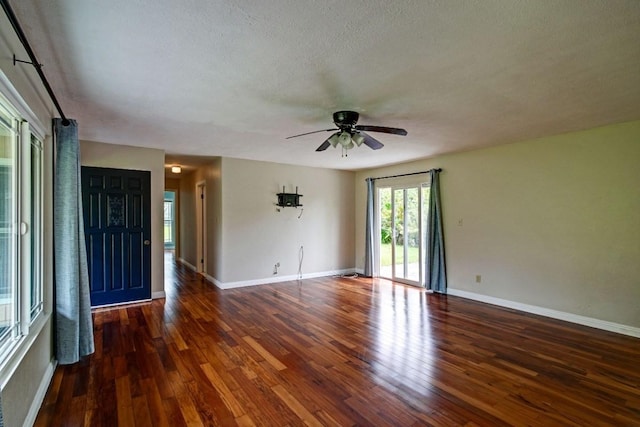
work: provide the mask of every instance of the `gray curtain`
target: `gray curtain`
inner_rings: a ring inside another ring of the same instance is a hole
[[[426,288],[435,292],[442,293],[446,293],[447,284],[446,278],[444,238],[443,232],[440,193],[439,177],[440,169],[433,169],[429,171],[431,180],[429,201],[428,208],[428,222],[426,232],[425,283]]]
[[[375,246],[375,220],[374,215],[375,211],[374,202],[374,179],[368,177],[366,180],[367,189],[366,212],[366,219],[365,230],[366,234],[365,245],[365,256],[364,275],[368,277],[376,277],[374,248]]]
[[[54,241],[56,348],[56,356],[60,364],[71,364],[94,352],[93,325],[91,315],[88,272],[83,221],[80,173],[80,159],[77,123],[73,120],[66,126],[62,123],[62,119],[54,119],[54,128],[56,151],[54,201]]]

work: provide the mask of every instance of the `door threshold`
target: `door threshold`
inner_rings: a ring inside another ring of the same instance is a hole
[[[124,305],[131,306],[147,304],[153,301],[150,297],[149,299],[138,300],[134,301],[129,301],[117,303],[95,306],[91,307],[92,312],[96,312],[106,310],[113,308],[124,306]]]

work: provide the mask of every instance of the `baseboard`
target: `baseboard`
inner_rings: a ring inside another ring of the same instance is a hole
[[[245,281],[227,282],[225,283],[220,281],[213,277],[206,275],[206,278],[213,283],[220,289],[231,289],[244,287],[261,285],[282,282],[298,280],[300,276],[296,275],[281,276],[277,275],[272,277],[250,280]],[[352,274],[356,271],[353,267],[349,269],[345,269],[311,273],[303,274],[301,280],[322,277],[341,275]]]
[[[489,296],[466,291],[448,288],[446,293],[449,295],[457,296],[482,302],[490,304],[504,307],[552,318],[578,324],[612,332],[640,338],[640,328],[574,314],[532,305],[512,301]]]
[[[196,267],[191,264],[182,258],[178,258],[178,261],[183,264],[188,268],[192,270],[193,271],[197,271]]]
[[[165,291],[158,291],[156,292],[152,292],[151,298],[154,299],[161,299],[166,297]]]
[[[24,427],[29,427],[34,425],[36,418],[41,407],[53,377],[53,375],[57,366],[57,362],[54,358],[47,367],[47,368],[39,385],[28,412],[23,424]]]

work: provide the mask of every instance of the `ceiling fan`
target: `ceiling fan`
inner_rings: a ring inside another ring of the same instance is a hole
[[[322,132],[337,131],[323,142],[315,151],[324,151],[330,146],[336,147],[339,144],[344,151],[354,148],[354,143],[358,146],[364,144],[375,150],[382,148],[383,144],[363,131],[386,133],[404,136],[408,134],[405,129],[368,125],[356,125],[359,118],[359,113],[352,111],[339,111],[332,114],[334,123],[337,128],[326,129],[309,132],[287,137],[289,139],[311,134]]]

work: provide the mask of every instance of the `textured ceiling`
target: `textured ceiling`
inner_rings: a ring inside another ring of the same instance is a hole
[[[81,139],[164,149],[174,156],[223,156],[343,169],[358,169],[621,122],[640,118],[640,2],[636,0],[525,0],[442,1],[334,0],[312,1],[288,0],[161,0],[21,0],[12,5],[67,116],[78,119]],[[331,113],[342,108],[361,112],[360,124],[403,127],[410,133],[406,137],[371,133],[386,146],[377,152],[363,146],[350,151],[345,159],[338,148],[316,153],[328,132],[285,141],[285,136],[332,127]]]

